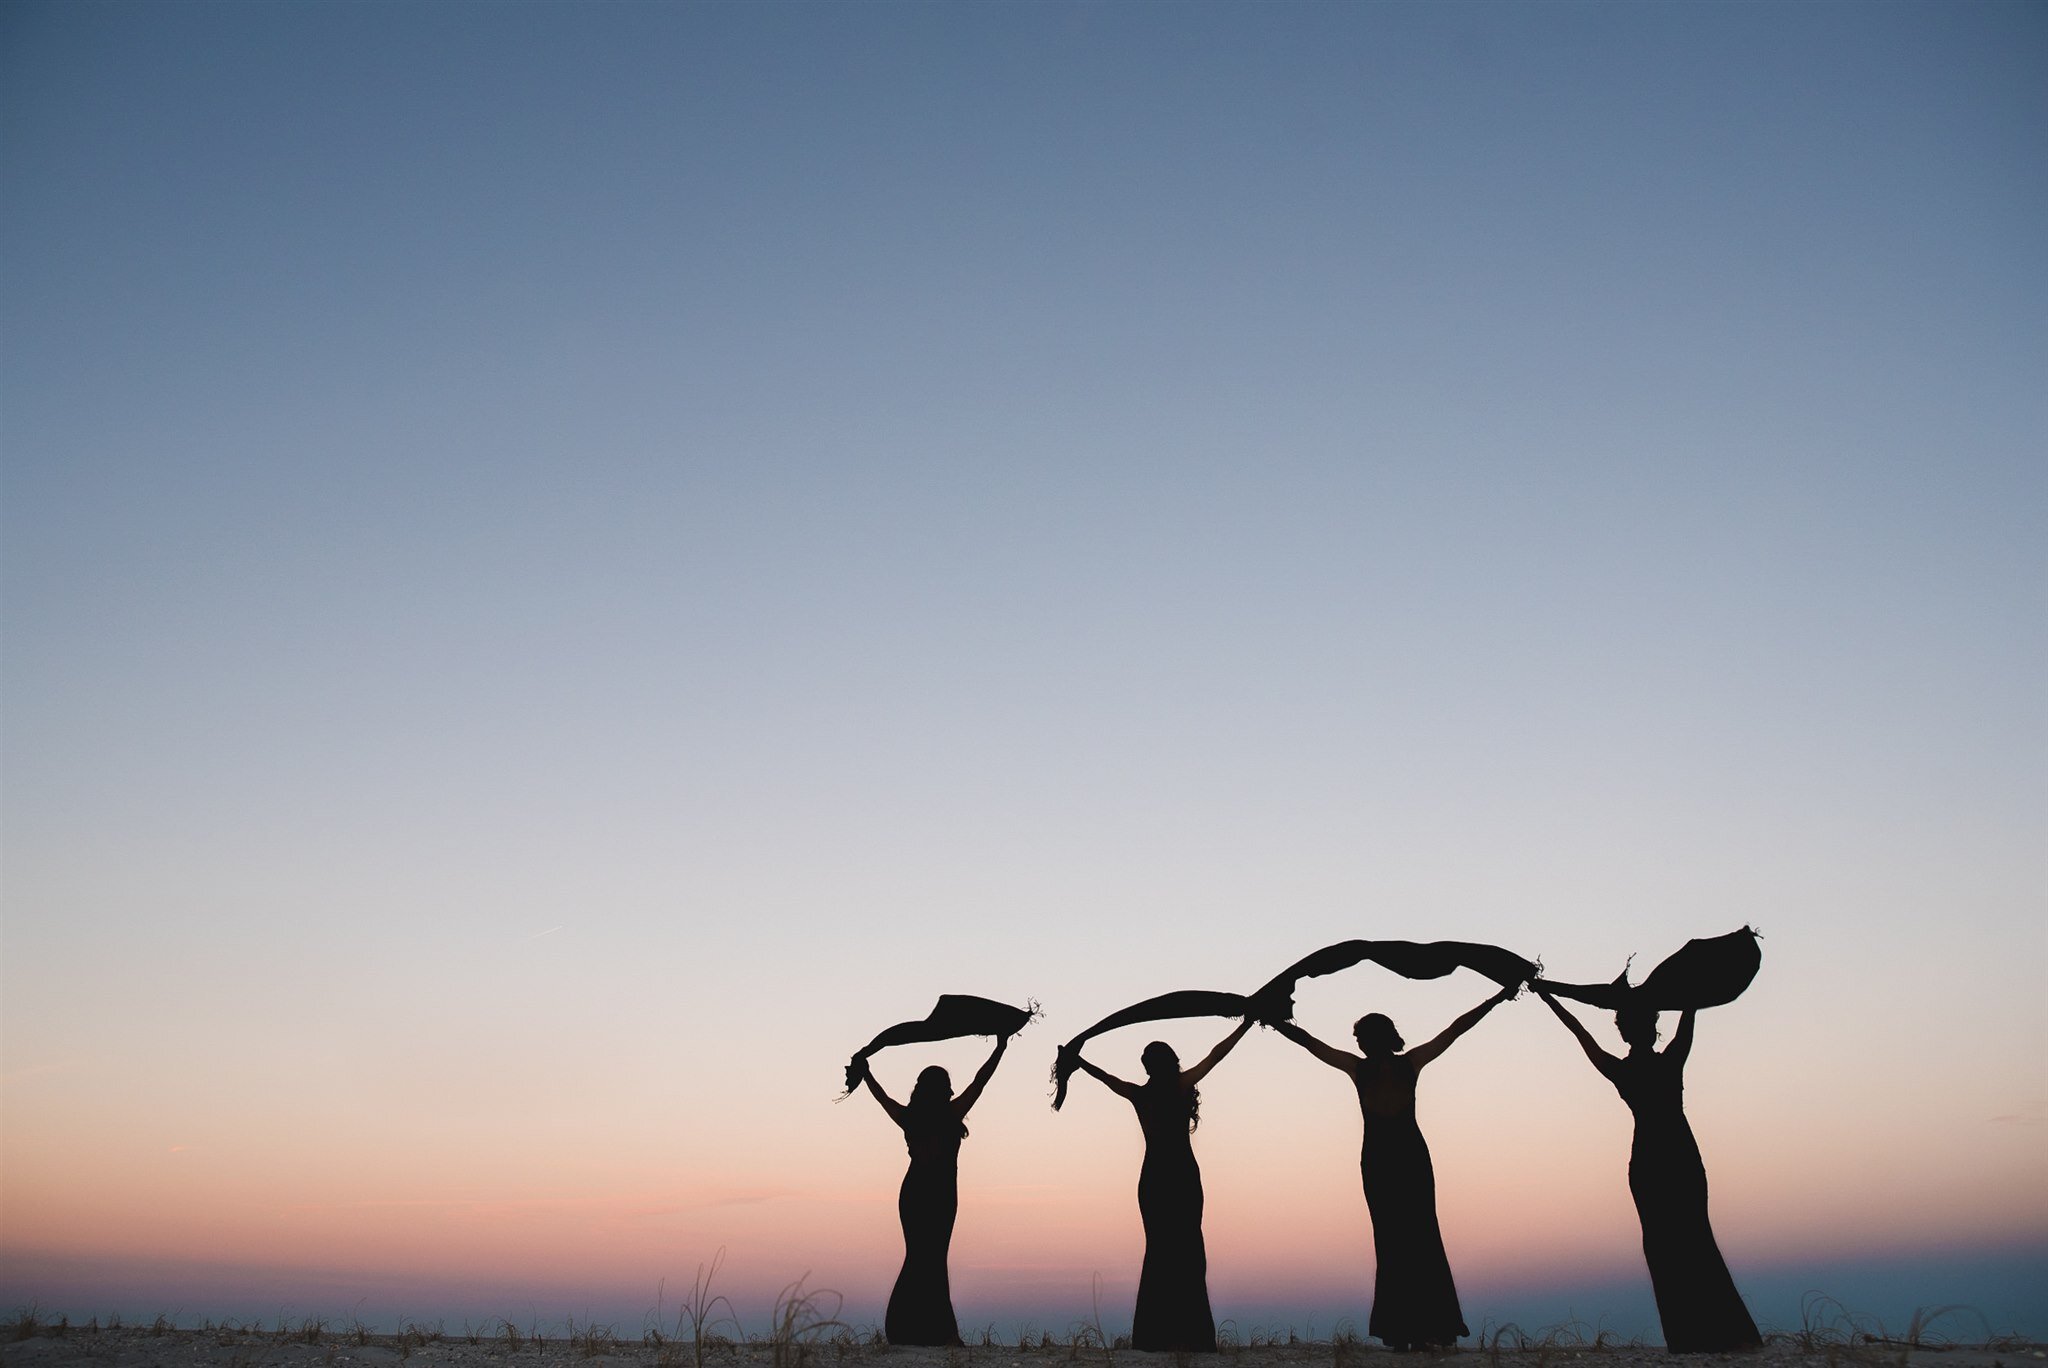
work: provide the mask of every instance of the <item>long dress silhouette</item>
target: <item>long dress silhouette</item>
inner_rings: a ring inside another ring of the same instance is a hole
[[[911,1160],[899,1191],[898,1208],[906,1255],[886,1307],[884,1333],[890,1344],[952,1347],[961,1343],[950,1297],[948,1254],[958,1207],[957,1160],[961,1141],[968,1133],[964,1118],[980,1096],[1005,1051],[1009,1038],[1001,1037],[967,1089],[955,1098],[947,1071],[935,1065],[921,1071],[908,1103],[898,1103],[883,1090],[863,1059],[856,1061],[860,1079],[903,1133]]]
[[[1463,1015],[1427,1044],[1402,1053],[1405,1043],[1389,1018],[1375,1012],[1359,1019],[1353,1030],[1361,1053],[1356,1055],[1326,1044],[1290,1022],[1273,1022],[1275,1029],[1353,1080],[1362,1116],[1361,1178],[1373,1228],[1376,1269],[1369,1333],[1396,1350],[1450,1344],[1470,1333],[1463,1319],[1436,1212],[1434,1171],[1430,1153],[1415,1116],[1417,1074],[1498,1004],[1513,997],[1519,988],[1510,986]]]
[[[1641,1224],[1643,1249],[1668,1350],[1675,1353],[1724,1352],[1758,1347],[1762,1339],[1718,1248],[1708,1217],[1708,1189],[1703,1160],[1683,1108],[1683,1068],[1693,1042],[1695,1011],[1686,1009],[1670,1045],[1660,1053],[1655,1048],[1657,1012],[1628,1007],[1616,1012],[1616,1024],[1631,1050],[1620,1058],[1599,1047],[1579,1020],[1538,984],[1538,994],[1570,1030],[1591,1062],[1613,1085],[1634,1116],[1634,1129],[1628,1179]]]
[[[1253,1023],[1249,1016],[1199,1063],[1183,1072],[1176,1053],[1162,1041],[1149,1044],[1140,1056],[1149,1076],[1142,1085],[1109,1074],[1073,1052],[1074,1063],[1133,1104],[1146,1144],[1137,1193],[1146,1244],[1133,1319],[1131,1345],[1136,1350],[1215,1352],[1217,1345],[1215,1324],[1206,1289],[1206,1251],[1202,1230],[1204,1192],[1190,1137],[1198,1122],[1199,1094],[1196,1085],[1240,1041]]]

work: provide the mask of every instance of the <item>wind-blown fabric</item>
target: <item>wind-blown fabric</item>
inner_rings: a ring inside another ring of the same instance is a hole
[[[1603,984],[1572,984],[1543,981],[1541,986],[1556,996],[1611,1010],[1629,1006],[1662,1011],[1699,1009],[1728,1004],[1746,990],[1760,968],[1761,955],[1756,932],[1747,926],[1722,936],[1689,940],[1682,948],[1658,964],[1641,985],[1629,986],[1625,971],[1612,982]]]
[[[1061,1048],[1054,1064],[1052,1076],[1056,1089],[1052,1106],[1057,1110],[1062,1106],[1070,1076],[1078,1064],[1075,1053],[1084,1042],[1095,1036],[1121,1027],[1159,1020],[1211,1016],[1242,1017],[1253,1009],[1252,1000],[1240,994],[1203,990],[1182,990],[1148,999],[1111,1014],[1069,1040]]]
[[[974,995],[941,995],[932,1011],[923,1019],[896,1024],[881,1032],[851,1058],[846,1070],[846,1087],[850,1093],[858,1084],[861,1065],[868,1057],[882,1049],[903,1044],[929,1042],[967,1036],[1010,1036],[1021,1030],[1037,1014],[1033,1008],[1020,1008]]]
[[[1300,979],[1328,975],[1369,960],[1401,976],[1417,980],[1440,978],[1460,968],[1470,969],[1507,988],[1536,976],[1541,966],[1497,946],[1454,941],[1419,943],[1401,940],[1360,940],[1335,943],[1302,958],[1256,992],[1262,1016],[1284,1018],[1292,1015],[1292,996]]]
[[[1352,940],[1328,946],[1296,962],[1252,995],[1188,989],[1151,998],[1112,1014],[1068,1041],[1062,1048],[1051,1075],[1056,1086],[1053,1107],[1058,1110],[1064,1100],[1068,1081],[1077,1064],[1073,1053],[1088,1039],[1111,1030],[1150,1021],[1203,1016],[1243,1017],[1250,1012],[1265,1020],[1287,1020],[1293,1013],[1292,995],[1299,979],[1335,973],[1369,959],[1399,975],[1413,979],[1438,979],[1460,968],[1472,969],[1507,988],[1539,973],[1539,965],[1495,946],[1453,941],[1421,943],[1397,940]]]

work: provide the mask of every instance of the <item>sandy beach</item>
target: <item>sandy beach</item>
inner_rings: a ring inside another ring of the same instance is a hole
[[[699,1360],[689,1342],[617,1339],[605,1333],[540,1338],[419,1332],[401,1336],[245,1329],[68,1328],[59,1333],[46,1327],[0,1346],[0,1363],[10,1368],[139,1368],[192,1365],[196,1368],[383,1368],[475,1368],[499,1364],[533,1368],[615,1365],[624,1368],[697,1368]],[[1476,1346],[1440,1353],[1400,1355],[1373,1345],[1306,1341],[1225,1348],[1213,1356],[1140,1352],[1065,1341],[1051,1346],[981,1345],[948,1349],[885,1346],[845,1336],[805,1343],[706,1346],[702,1368],[832,1368],[842,1364],[881,1368],[1138,1368],[1180,1368],[1198,1358],[1222,1368],[1341,1368],[1372,1363],[1384,1368],[1421,1368],[1445,1360],[1486,1368],[1544,1368],[1583,1363],[1585,1368],[1651,1368],[1674,1358],[1659,1347],[1551,1342]],[[2048,1359],[2044,1345],[2018,1342],[1957,1346],[1882,1341],[1819,1343],[1784,1334],[1753,1354],[1683,1356],[1686,1362],[1781,1368],[2014,1368]]]

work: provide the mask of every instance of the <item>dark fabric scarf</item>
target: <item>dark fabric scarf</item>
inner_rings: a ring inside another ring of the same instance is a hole
[[[1496,946],[1454,941],[1419,943],[1400,940],[1351,940],[1328,946],[1296,962],[1257,992],[1262,1017],[1284,1019],[1292,1016],[1292,996],[1300,979],[1332,974],[1369,960],[1401,976],[1417,980],[1441,978],[1460,968],[1472,970],[1506,988],[1528,980],[1540,972],[1540,965]]]
[[[1232,993],[1202,990],[1183,990],[1151,998],[1111,1014],[1071,1039],[1061,1048],[1053,1068],[1052,1077],[1056,1089],[1052,1105],[1056,1111],[1063,1104],[1070,1076],[1078,1066],[1077,1051],[1084,1042],[1097,1035],[1125,1026],[1160,1020],[1208,1016],[1241,1017],[1253,1008],[1251,999]]]
[[[1203,1016],[1242,1017],[1250,1013],[1266,1021],[1287,1020],[1293,1015],[1292,997],[1299,979],[1328,975],[1370,960],[1408,979],[1439,979],[1459,968],[1471,969],[1506,987],[1535,976],[1540,966],[1498,947],[1453,941],[1422,943],[1392,940],[1352,940],[1328,946],[1296,962],[1251,996],[1192,989],[1154,997],[1112,1014],[1065,1043],[1053,1068],[1054,1108],[1062,1106],[1069,1078],[1078,1065],[1074,1052],[1088,1039],[1119,1027],[1159,1020]]]
[[[1690,1010],[1725,1005],[1744,992],[1760,969],[1760,952],[1755,931],[1747,926],[1722,936],[1689,940],[1681,949],[1662,961],[1640,985],[1629,986],[1626,967],[1613,982],[1602,984],[1571,984],[1542,980],[1539,986],[1556,995],[1614,1011],[1626,1007],[1648,1010]]]
[[[857,1086],[861,1063],[881,1049],[904,1044],[929,1042],[968,1036],[1008,1037],[1020,1031],[1037,1013],[1035,1005],[1024,1009],[973,995],[941,995],[932,1011],[924,1019],[900,1023],[879,1033],[851,1059],[846,1070],[846,1086],[849,1093]]]

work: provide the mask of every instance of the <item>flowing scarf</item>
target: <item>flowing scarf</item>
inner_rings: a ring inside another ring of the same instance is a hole
[[[1264,1003],[1287,1003],[1291,1009],[1294,986],[1301,979],[1315,979],[1369,961],[1406,979],[1440,979],[1455,969],[1469,969],[1506,988],[1535,978],[1541,966],[1497,946],[1483,946],[1464,940],[1341,940],[1291,964],[1254,995]]]
[[[1401,976],[1416,980],[1440,978],[1460,968],[1470,969],[1506,988],[1527,981],[1540,972],[1540,965],[1496,946],[1454,941],[1420,943],[1398,940],[1351,940],[1327,946],[1296,962],[1255,993],[1262,1020],[1284,1020],[1292,1017],[1292,998],[1300,979],[1328,975],[1369,960]]]
[[[1610,1010],[1632,1007],[1649,1010],[1689,1010],[1725,1005],[1745,991],[1761,967],[1757,933],[1747,926],[1722,936],[1689,940],[1682,948],[1658,964],[1641,985],[1629,986],[1626,968],[1613,982],[1602,984],[1572,984],[1543,981],[1540,986],[1553,994]]]
[[[882,1031],[852,1057],[846,1069],[846,1086],[849,1093],[857,1086],[863,1062],[879,1050],[893,1046],[971,1036],[1007,1037],[1016,1033],[1038,1014],[1035,1006],[1020,1008],[973,995],[941,995],[932,1011],[923,1019],[896,1024]]]
[[[1084,1042],[1099,1034],[1125,1026],[1160,1020],[1209,1016],[1242,1017],[1254,1008],[1252,1000],[1240,994],[1202,990],[1182,990],[1148,999],[1111,1014],[1069,1040],[1059,1051],[1051,1074],[1056,1089],[1052,1105],[1056,1111],[1062,1106],[1070,1076],[1078,1066],[1077,1051]]]
[[[1296,962],[1249,997],[1231,993],[1189,990],[1157,996],[1116,1012],[1069,1040],[1061,1049],[1052,1072],[1055,1110],[1063,1103],[1069,1078],[1079,1064],[1075,1053],[1084,1041],[1109,1030],[1150,1021],[1199,1016],[1242,1017],[1250,1013],[1263,1021],[1285,1021],[1293,1015],[1293,995],[1298,979],[1335,973],[1369,959],[1407,979],[1441,978],[1459,968],[1470,968],[1506,987],[1523,982],[1539,972],[1539,965],[1494,946],[1448,941],[1421,943],[1392,940],[1352,940],[1328,946]]]

